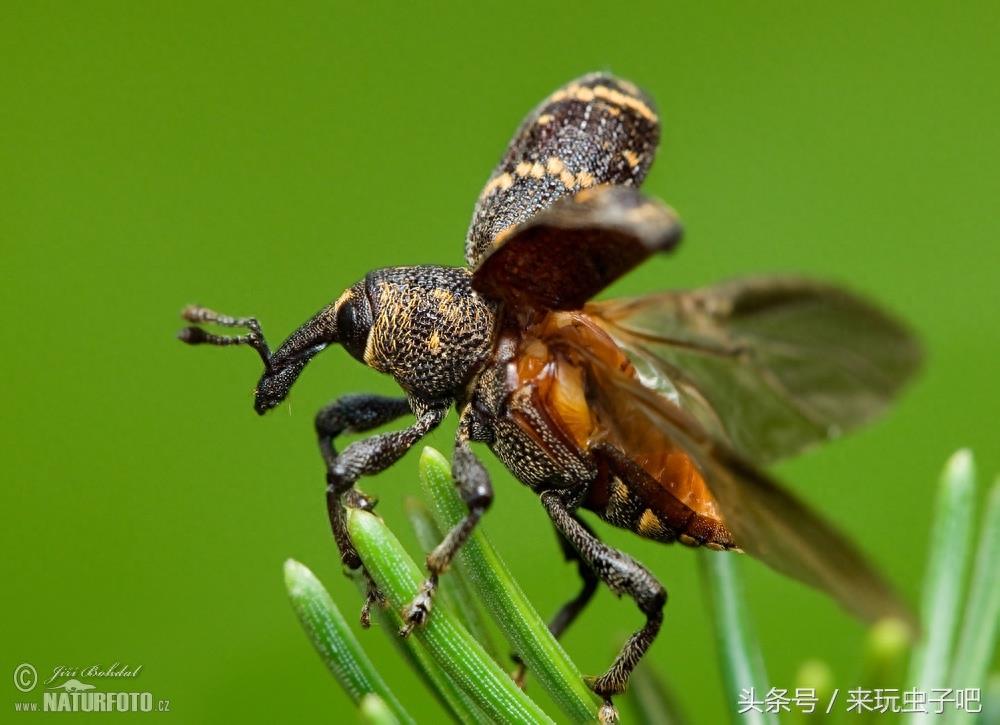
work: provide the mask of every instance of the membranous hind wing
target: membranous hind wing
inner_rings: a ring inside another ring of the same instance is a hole
[[[595,351],[605,346],[593,344],[593,321],[585,314],[575,313],[571,324],[562,324],[548,333],[549,344],[565,346],[586,372],[590,405],[598,417],[607,442],[619,447],[623,455],[640,462],[655,457],[657,452],[646,448],[668,445],[682,449],[694,461],[716,504],[735,545],[777,570],[829,594],[846,609],[868,623],[892,615],[912,624],[912,616],[884,579],[871,566],[856,548],[826,521],[725,443],[707,430],[699,421],[667,396],[643,384],[631,364],[609,364],[610,358]],[[605,441],[593,441],[596,447]]]
[[[703,428],[757,464],[768,464],[861,425],[881,412],[920,366],[921,350],[913,336],[897,321],[859,297],[827,284],[797,278],[767,277],[737,280],[689,292],[662,293],[631,299],[588,304],[585,311],[627,352],[643,383],[675,402]]]
[[[577,308],[591,296],[653,252],[671,248],[679,240],[680,228],[675,214],[660,203],[643,198],[636,190],[650,168],[659,138],[659,122],[652,101],[631,83],[605,74],[591,74],[556,91],[526,118],[478,199],[466,244],[466,260],[475,273],[474,284],[479,291],[497,298],[556,308]]]

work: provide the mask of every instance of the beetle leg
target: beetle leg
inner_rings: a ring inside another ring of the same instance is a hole
[[[581,591],[572,599],[563,605],[549,623],[549,629],[553,636],[558,639],[573,622],[590,601],[596,592],[599,580],[594,571],[562,532],[557,527],[555,530],[566,561],[576,563],[582,586]],[[570,514],[575,520],[592,538],[597,538],[588,525],[574,514]]]
[[[351,492],[355,483],[360,477],[377,473],[387,468],[404,455],[408,449],[437,426],[446,414],[446,408],[425,410],[411,426],[402,430],[380,434],[352,443],[340,454],[323,455],[327,463],[327,502],[334,534],[340,549],[343,563],[350,568],[357,568],[362,564],[347,534],[341,503],[341,499]],[[347,497],[348,502],[358,503],[360,496]]]
[[[328,471],[333,470],[338,454],[334,445],[335,438],[344,432],[355,433],[367,431],[381,426],[411,412],[409,401],[404,397],[390,397],[371,394],[349,394],[341,397],[321,409],[316,415],[315,424],[321,455]],[[359,505],[355,507],[368,509],[372,506]],[[364,495],[357,492],[359,500]]]
[[[566,562],[575,562],[582,585],[580,592],[561,607],[550,621],[548,627],[554,638],[559,639],[591,600],[596,592],[599,580],[592,569],[559,529],[555,528],[555,532]],[[512,676],[516,683],[523,688],[527,670],[519,654],[515,653],[510,655],[517,666]],[[596,535],[584,521],[571,513],[576,522],[591,536],[596,539]]]
[[[375,407],[365,412],[356,404],[360,399],[371,403],[376,396],[358,396],[351,405],[350,400],[338,410],[336,402],[322,411],[317,417],[317,428],[327,469],[327,507],[333,533],[343,564],[352,570],[361,567],[362,563],[347,531],[344,504],[369,510],[374,503],[369,498],[353,490],[355,482],[362,476],[378,473],[397,461],[418,441],[439,424],[446,414],[447,408],[432,408],[422,411],[411,426],[402,430],[380,434],[349,444],[339,456],[333,451],[331,431],[338,425],[348,422],[341,430],[350,429],[364,430],[373,428],[398,416],[400,402],[382,398]],[[373,582],[368,577],[368,595],[362,611],[362,624],[367,626],[370,605],[381,600],[381,596]],[[331,429],[321,430],[320,425],[331,423]]]
[[[596,678],[588,678],[589,686],[610,705],[610,698],[625,691],[630,673],[655,639],[662,622],[662,610],[667,600],[667,592],[651,573],[629,556],[602,543],[577,520],[558,491],[546,491],[541,496],[541,500],[557,529],[573,547],[601,581],[618,595],[626,594],[632,597],[647,620],[644,626],[629,638],[606,673]]]
[[[390,422],[410,412],[411,408],[407,399],[402,397],[389,397],[370,394],[351,394],[342,397],[323,407],[315,416],[315,427],[321,454],[328,473],[334,469],[338,455],[334,443],[335,438],[345,432],[361,432],[373,429]],[[328,493],[328,507],[332,529],[343,563],[354,570],[361,564],[347,531],[342,506],[338,505],[331,509]],[[381,606],[384,601],[384,597],[365,570],[366,586],[366,596],[361,615],[361,624],[367,628],[370,623],[370,612],[372,605]],[[345,506],[370,510],[374,508],[375,501],[355,488],[351,488],[342,496]]]
[[[448,532],[443,540],[428,554],[426,562],[429,575],[418,594],[403,611],[404,624],[400,631],[403,636],[408,635],[414,627],[425,623],[432,608],[434,595],[440,574],[445,571],[480,519],[492,503],[493,491],[489,476],[484,467],[469,446],[471,425],[471,410],[468,406],[463,412],[459,422],[452,462],[453,475],[461,497],[467,508],[467,515]]]

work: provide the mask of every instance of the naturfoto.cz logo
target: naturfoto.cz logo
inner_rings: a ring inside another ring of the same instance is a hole
[[[41,700],[15,702],[15,711],[76,712],[164,712],[170,711],[170,701],[165,699],[154,699],[153,694],[147,691],[126,691],[120,687],[121,680],[136,678],[142,670],[142,665],[133,667],[115,662],[112,666],[92,665],[85,667],[73,667],[61,665],[52,668],[51,674],[40,684],[36,668],[30,663],[22,663],[15,668],[13,678],[16,689],[23,693],[31,693],[41,684]],[[104,689],[113,682],[116,689],[112,691]],[[86,680],[97,680],[96,684]]]

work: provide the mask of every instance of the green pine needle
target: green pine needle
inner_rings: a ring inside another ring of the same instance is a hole
[[[367,695],[378,695],[383,708],[393,717],[392,722],[414,723],[413,719],[408,715],[375,668],[323,586],[308,568],[295,560],[289,559],[284,566],[286,587],[293,606],[308,637],[324,662],[356,705]]]
[[[387,705],[379,696],[373,693],[368,693],[362,697],[359,707],[362,722],[371,725],[399,725],[399,721],[395,716],[391,709]]]
[[[492,721],[515,723],[552,722],[539,706],[514,684],[510,678],[459,623],[452,613],[443,607],[436,607],[424,627],[416,628],[410,636],[416,637],[426,648],[433,660]],[[348,530],[365,567],[395,610],[402,611],[417,594],[425,575],[410,558],[396,538],[380,519],[365,511],[350,509],[347,514]]]
[[[502,666],[504,663],[494,643],[483,616],[481,607],[464,575],[459,567],[454,567],[440,579],[437,600],[449,608],[463,625],[493,658]],[[444,538],[426,505],[419,499],[408,497],[405,502],[406,512],[419,544],[425,553],[429,553]]]
[[[752,725],[771,725],[777,722],[777,717],[771,713],[754,709],[739,715],[737,705],[743,692],[753,692],[753,700],[762,700],[770,689],[763,661],[748,614],[738,570],[737,554],[726,552],[700,551],[699,555],[704,581],[711,599],[716,639],[722,666],[723,679],[733,722]]]
[[[576,722],[594,721],[598,709],[597,699],[586,685],[579,671],[537,613],[482,529],[477,527],[459,553],[458,564],[462,574],[473,586],[498,625],[526,665],[531,674],[570,720]],[[447,460],[435,449],[428,447],[422,453],[419,465],[420,477],[424,492],[432,504],[432,511],[440,528],[446,530],[457,524],[467,511],[456,490]]]
[[[957,688],[985,688],[987,681],[987,670],[1000,633],[1000,477],[992,485],[983,518],[960,636],[951,672],[950,684]],[[957,713],[948,722],[967,721],[966,717]]]
[[[468,725],[475,725],[484,721],[484,716],[471,697],[464,692],[445,671],[438,667],[425,646],[418,638],[412,637],[403,638],[397,635],[403,623],[400,614],[391,608],[383,608],[373,607],[372,614],[380,629],[386,633],[395,648],[404,658],[445,710],[449,712],[456,721]],[[355,582],[363,596],[367,593],[367,583],[359,571],[354,576]]]
[[[955,629],[960,613],[961,601],[972,530],[972,512],[975,490],[975,469],[971,452],[963,449],[954,454],[947,463],[941,479],[936,504],[935,518],[931,534],[930,551],[923,589],[921,612],[923,631],[912,658],[909,679],[913,686],[925,691],[945,687],[952,653]]]

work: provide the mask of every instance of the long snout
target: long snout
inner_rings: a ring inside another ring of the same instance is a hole
[[[300,352],[295,356],[275,364],[261,376],[255,391],[254,409],[261,415],[280,404],[287,396],[291,388],[311,358],[324,349],[328,344],[322,343]]]

